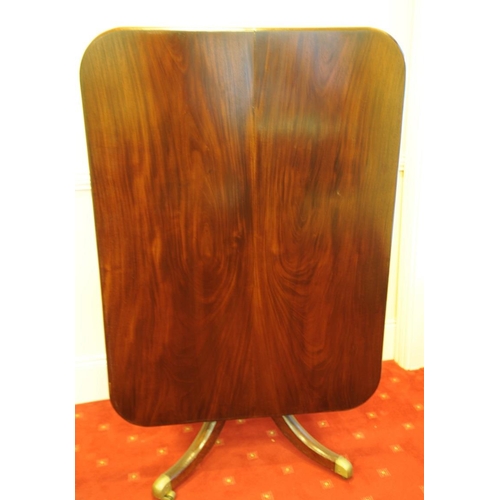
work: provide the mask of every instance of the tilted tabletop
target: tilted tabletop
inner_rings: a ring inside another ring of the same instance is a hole
[[[157,29],[117,29],[99,36],[87,49],[80,69],[101,280],[111,402],[119,414],[130,422],[146,426],[341,410],[352,408],[366,401],[376,389],[380,375],[404,88],[404,61],[399,47],[389,35],[375,29],[314,29],[214,31],[181,31]]]

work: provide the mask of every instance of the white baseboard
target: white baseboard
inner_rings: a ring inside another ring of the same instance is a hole
[[[88,356],[78,358],[76,362],[75,383],[75,403],[78,404],[109,399],[108,381],[107,372],[107,364],[105,356]]]

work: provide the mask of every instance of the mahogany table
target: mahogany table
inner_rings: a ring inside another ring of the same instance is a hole
[[[401,50],[389,35],[373,29],[272,29],[197,32],[156,29],[116,29],[97,37],[85,52],[81,68],[81,85],[88,147],[104,315],[110,396],[113,406],[124,419],[143,427],[203,421],[202,430],[184,457],[157,480],[152,491],[158,499],[174,499],[174,489],[210,448],[227,419],[272,416],[288,438],[310,456],[348,478],[353,472],[348,461],[315,441],[298,423],[293,414],[345,410],[360,405],[374,393],[380,379],[385,312],[401,126],[405,68]]]

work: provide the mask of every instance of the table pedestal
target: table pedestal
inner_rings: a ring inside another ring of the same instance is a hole
[[[152,487],[153,495],[157,500],[174,500],[176,496],[175,488],[191,475],[195,469],[214,445],[224,425],[224,421],[213,421],[204,423],[190,446],[177,462],[157,478]],[[293,415],[286,415],[281,417],[274,417],[273,420],[287,439],[304,454],[319,464],[328,468],[345,479],[352,477],[352,464],[344,457],[327,448],[310,435],[300,424]]]

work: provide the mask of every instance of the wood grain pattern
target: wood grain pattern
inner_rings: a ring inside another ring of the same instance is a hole
[[[80,73],[90,164],[102,289],[111,401],[120,415],[138,425],[153,425],[346,409],[359,405],[371,395],[379,382],[404,84],[404,63],[398,47],[388,35],[372,30],[271,30],[228,32],[182,32],[158,30],[116,30],[98,37],[85,53]]]

